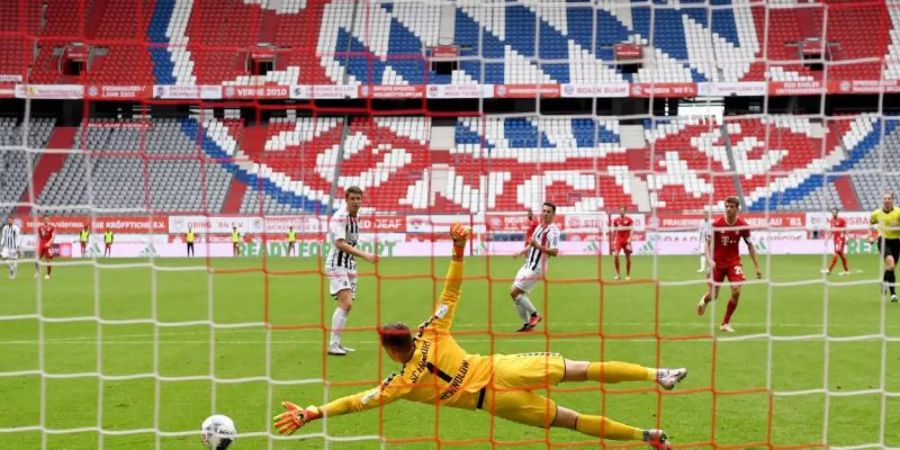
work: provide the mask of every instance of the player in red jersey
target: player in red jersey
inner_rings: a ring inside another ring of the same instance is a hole
[[[49,216],[45,215],[43,217],[43,224],[39,226],[38,231],[39,238],[38,249],[38,259],[35,264],[35,279],[40,275],[40,260],[45,260],[47,269],[44,279],[50,279],[52,268],[51,262],[53,257],[53,243],[55,235],[55,229],[50,223]]]
[[[845,252],[847,224],[846,219],[839,217],[839,212],[837,208],[832,208],[832,217],[829,221],[829,228],[828,233],[832,234],[834,245],[834,253],[828,269],[823,269],[822,273],[827,274],[831,273],[839,257],[844,270],[839,275],[844,276],[849,274],[848,263]]]
[[[610,249],[614,257],[615,270],[616,272],[615,280],[621,279],[620,272],[620,265],[619,254],[624,252],[626,260],[626,280],[630,280],[632,247],[631,244],[631,238],[633,227],[633,219],[626,215],[626,209],[623,205],[620,209],[620,216],[614,219],[612,223],[612,233],[614,237],[614,244]]]
[[[525,235],[525,247],[530,246],[534,232],[541,222],[534,218],[533,213],[530,209],[527,212],[527,221],[528,227],[527,231]]]
[[[749,226],[746,221],[737,217],[739,206],[739,201],[737,197],[730,197],[725,200],[726,214],[712,224],[713,234],[706,247],[706,253],[710,266],[711,280],[708,291],[700,300],[697,307],[697,314],[702,316],[709,302],[716,298],[718,294],[718,286],[727,276],[731,289],[731,294],[720,330],[727,332],[735,331],[729,323],[738,304],[742,285],[745,279],[740,256],[739,246],[741,239],[745,242],[754,265],[757,278],[762,277],[757,255],[754,247],[749,238],[750,234]]]

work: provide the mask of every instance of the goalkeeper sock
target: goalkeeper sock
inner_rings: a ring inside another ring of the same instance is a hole
[[[340,344],[341,340],[341,332],[345,325],[346,324],[347,316],[343,309],[338,306],[333,313],[332,322],[332,329],[331,333],[330,344]]]
[[[529,322],[529,314],[527,310],[522,301],[524,294],[518,297],[514,300],[514,304],[518,314],[523,324]]]
[[[575,429],[580,432],[589,435],[606,439],[615,440],[643,440],[643,430],[610,420],[605,417],[581,414],[576,418]]]
[[[630,363],[610,361],[612,362],[595,362],[589,363],[586,373],[589,380],[610,383],[616,383],[624,381],[655,381],[657,377],[657,370]]]

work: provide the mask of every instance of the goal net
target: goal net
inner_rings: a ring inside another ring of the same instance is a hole
[[[237,448],[363,449],[621,447],[638,443],[603,440],[569,430],[529,427],[476,411],[402,402],[310,423],[292,436],[279,435],[270,424],[284,400],[315,406],[375,387],[402,369],[380,349],[378,327],[400,320],[414,328],[434,313],[449,261],[448,228],[456,221],[473,227],[459,309],[452,329],[457,342],[471,354],[560,353],[572,361],[626,361],[650,367],[687,367],[691,375],[671,393],[653,385],[586,382],[531,387],[561,406],[646,429],[665,428],[676,446],[688,448],[900,448],[900,434],[889,419],[900,413],[899,318],[883,280],[886,263],[870,239],[870,214],[899,188],[900,2],[884,1],[534,1],[496,2],[235,0],[49,1],[0,4],[0,85],[0,217],[22,227],[15,277],[0,274],[0,426],[5,448],[200,448],[199,426],[208,415],[225,414],[237,423]],[[375,265],[356,257],[359,275],[355,301],[340,332],[347,356],[328,355],[337,315],[325,262],[335,245],[328,224],[352,185],[363,189],[357,249],[380,257]],[[721,219],[727,197],[736,197],[751,238],[741,246],[744,278],[738,302],[728,282],[700,318],[696,306],[708,287],[709,268],[703,254],[704,218]],[[559,251],[528,295],[543,320],[526,334],[511,295],[531,221],[540,222],[549,203],[561,236]],[[833,253],[832,208],[847,221],[846,266]],[[41,259],[38,233],[45,218],[55,229],[52,260]],[[747,253],[750,244],[758,255],[760,276]],[[626,239],[615,219],[631,218]],[[728,309],[734,334],[720,329]]]

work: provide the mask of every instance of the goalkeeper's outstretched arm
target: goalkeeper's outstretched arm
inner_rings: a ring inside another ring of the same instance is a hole
[[[279,433],[293,433],[310,421],[325,417],[330,417],[357,412],[394,402],[412,389],[412,384],[400,377],[391,376],[377,387],[363,392],[340,398],[321,406],[309,406],[305,408],[284,400],[281,405],[287,410],[274,418],[274,425]],[[429,322],[437,329],[450,329],[459,298],[462,279],[465,248],[471,229],[457,223],[452,226],[450,234],[453,241],[452,257],[441,296],[441,304]]]
[[[402,379],[392,375],[378,386],[369,390],[340,398],[321,406],[310,406],[303,408],[291,402],[283,401],[282,405],[286,411],[274,417],[274,427],[282,434],[286,433],[291,434],[309,422],[324,417],[330,417],[362,411],[391,403],[401,398],[411,390],[411,385]]]
[[[439,330],[450,330],[460,296],[460,291],[463,275],[463,264],[465,252],[465,248],[471,229],[456,222],[451,228],[451,237],[453,241],[453,247],[450,265],[448,269],[440,299],[440,306],[430,322],[433,327]]]

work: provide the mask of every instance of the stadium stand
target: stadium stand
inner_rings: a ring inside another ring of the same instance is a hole
[[[406,212],[427,210],[430,197],[446,211],[474,211],[484,206],[498,210],[519,210],[531,207],[533,198],[553,198],[566,210],[581,212],[622,205],[635,210],[700,210],[711,201],[742,192],[751,210],[821,210],[857,201],[867,207],[883,188],[877,179],[861,174],[877,168],[884,156],[876,145],[883,131],[887,148],[900,148],[898,120],[879,121],[873,116],[854,116],[829,121],[791,116],[773,116],[763,119],[730,119],[700,118],[647,121],[645,148],[629,149],[622,146],[618,121],[559,117],[528,118],[516,117],[459,118],[455,123],[452,149],[429,149],[432,121],[423,117],[353,118],[347,126],[343,117],[277,118],[258,126],[235,119],[94,120],[76,132],[73,148],[90,150],[71,153],[59,173],[52,174],[38,198],[45,205],[88,205],[103,208],[161,212],[301,213],[325,207],[332,196],[330,180],[338,176],[341,185],[359,184],[366,188],[371,204],[380,211]],[[37,142],[46,143],[53,123],[43,120],[32,132]],[[839,192],[839,179],[850,170],[864,171],[852,176],[848,194]],[[1,124],[9,143],[17,130],[10,120]],[[5,157],[9,164],[24,167],[24,161],[10,153]],[[5,185],[8,192],[24,192],[25,184]],[[88,178],[93,182],[92,192],[88,192]]]
[[[653,10],[644,2],[627,5],[613,1],[600,1],[596,7],[585,3],[508,2],[504,4],[461,3],[454,8],[453,43],[463,57],[476,56],[484,61],[464,58],[450,76],[431,71],[424,56],[437,42],[441,19],[440,7],[393,3],[328,2],[320,0],[277,2],[278,10],[235,0],[135,2],[93,0],[83,4],[91,19],[78,22],[80,4],[63,0],[47,0],[45,10],[36,2],[27,2],[26,22],[39,30],[41,38],[30,78],[33,82],[54,83],[67,79],[59,76],[60,49],[82,34],[97,42],[82,80],[92,83],[142,84],[151,80],[158,84],[221,84],[248,85],[261,83],[378,84],[388,85],[557,82],[561,83],[755,81],[851,80],[879,80],[882,70],[880,58],[896,45],[897,10],[880,1],[860,4],[829,0],[788,8],[776,3],[766,5],[721,0],[708,9],[705,2],[685,1]],[[20,37],[4,34],[0,40],[0,74],[25,74],[30,59]],[[624,42],[642,45],[648,62],[635,73],[626,73],[616,62],[613,46]],[[831,60],[839,63],[821,72],[796,62],[806,41],[825,49]],[[274,68],[266,75],[251,75],[247,58],[258,45],[271,45],[277,52]],[[20,15],[16,4],[7,2],[4,10],[11,18]],[[897,63],[888,63],[885,72],[896,79]],[[15,32],[8,21],[3,31]],[[851,24],[870,23],[865,29]],[[365,20],[367,27],[353,27]],[[770,59],[768,71],[763,60]]]
[[[452,212],[482,208],[522,210],[542,191],[576,212],[621,205],[634,209],[694,210],[726,195],[742,194],[752,210],[817,210],[832,206],[869,205],[874,192],[888,187],[862,175],[842,176],[841,171],[874,169],[887,150],[874,148],[882,131],[890,148],[900,143],[894,122],[863,116],[827,121],[793,117],[728,119],[698,118],[645,121],[643,146],[624,146],[616,119],[503,117],[461,118],[455,123],[452,149],[429,149],[432,123],[428,118],[285,118],[249,125],[239,120],[178,116],[145,122],[94,119],[78,130],[73,148],[91,151],[71,154],[40,188],[39,199],[49,205],[88,203],[101,208],[141,207],[157,211],[181,211],[293,213],[320,209],[332,199],[330,177],[366,186],[377,209],[414,212],[434,203]],[[112,84],[249,85],[261,83],[380,84],[566,83],[743,81],[874,80],[882,76],[881,63],[864,59],[897,54],[900,10],[883,2],[858,3],[829,0],[790,7],[777,3],[752,5],[728,0],[657,2],[652,10],[646,2],[545,3],[529,1],[492,4],[462,1],[453,7],[453,41],[463,58],[451,75],[439,75],[426,65],[425,51],[436,44],[443,17],[441,7],[404,3],[281,1],[274,10],[264,4],[234,0],[184,1],[160,0],[129,7],[127,2],[46,0],[42,5],[29,1],[24,11],[6,1],[0,8],[39,36],[29,81],[40,83],[64,83],[58,67],[61,49],[81,34],[97,42],[80,82]],[[30,59],[13,26],[5,22],[0,29],[0,75],[24,74]],[[800,45],[823,34],[834,62],[863,59],[863,63],[829,65],[825,73],[795,62]],[[635,73],[627,73],[616,63],[615,44],[638,43],[652,59]],[[261,44],[272,44],[277,56],[272,70],[263,76],[248,73],[248,56]],[[4,198],[20,198],[25,185],[19,180],[4,185]],[[48,133],[35,141],[45,145],[53,124],[39,121],[32,132]],[[7,167],[25,167],[23,154],[5,153]],[[5,139],[14,139],[14,122],[2,122]],[[884,64],[884,76],[898,78],[897,64]],[[96,183],[89,195],[84,180],[87,172]],[[140,183],[150,194],[127,194]],[[847,24],[870,23],[867,29]],[[763,57],[775,62],[765,69]]]

